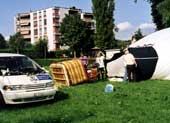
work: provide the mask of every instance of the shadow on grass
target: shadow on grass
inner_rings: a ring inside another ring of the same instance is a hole
[[[61,101],[69,98],[69,94],[59,91],[56,92],[53,102],[54,101]]]
[[[92,117],[93,117],[97,116],[93,113],[89,111],[87,112],[80,112],[77,114],[78,113],[72,114],[70,114],[66,116],[60,115],[54,116],[56,117],[52,116],[40,117],[26,119],[28,118],[19,121],[19,123],[23,123],[27,122],[34,123],[77,123]]]
[[[23,104],[16,104],[12,105],[14,104],[11,105],[7,104],[9,105],[0,106],[0,110],[11,110],[12,109],[17,110],[29,108],[42,106],[45,105],[57,103],[59,101],[61,101],[69,98],[69,95],[66,93],[59,91],[57,91],[54,97],[54,99],[45,101],[36,102]]]

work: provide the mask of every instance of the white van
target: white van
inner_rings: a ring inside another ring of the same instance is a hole
[[[53,99],[56,92],[52,79],[48,73],[44,70],[35,62],[26,56],[17,54],[4,53],[0,53],[0,105],[5,103],[6,104],[15,104],[26,103],[35,102]]]

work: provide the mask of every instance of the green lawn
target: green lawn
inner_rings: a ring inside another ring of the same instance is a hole
[[[83,84],[66,88],[60,89],[57,93],[54,101],[30,104],[25,105],[9,106],[7,108],[1,109],[0,114],[0,122],[3,123],[170,123],[170,81],[161,81],[157,80],[153,81],[147,80],[149,81],[145,81],[137,83],[113,83],[106,81],[101,81],[90,83]],[[115,90],[111,93],[105,93],[104,90],[105,87],[109,82],[115,86]]]

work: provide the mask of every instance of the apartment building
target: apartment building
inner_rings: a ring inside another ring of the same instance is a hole
[[[20,32],[23,36],[24,40],[29,42],[31,39],[31,32],[30,23],[31,25],[30,20],[30,13],[19,13],[15,18],[15,28],[16,32]]]
[[[60,26],[62,22],[62,21],[66,14],[80,14],[82,19],[85,21],[90,22],[90,17],[92,22],[93,20],[92,13],[91,15],[86,13],[83,13],[81,9],[77,9],[74,7],[70,8],[58,7],[52,7],[50,8],[44,9],[36,11],[28,12],[30,13],[24,13],[17,14],[17,15],[15,18],[16,32],[21,32],[22,36],[23,34],[24,39],[29,41],[33,44],[34,44],[41,38],[46,38],[48,41],[48,51],[55,51],[60,48],[59,43],[59,38],[61,35],[59,29],[60,31]],[[26,14],[27,14],[27,18],[25,17],[24,19],[23,15],[25,15],[26,17]],[[26,24],[26,19],[28,23]],[[23,22],[24,24],[24,25],[22,24]],[[26,29],[27,27],[27,31]]]

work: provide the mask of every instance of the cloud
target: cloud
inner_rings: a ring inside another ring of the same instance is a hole
[[[116,39],[124,40],[128,40],[132,38],[131,37],[134,31],[135,31],[135,27],[129,22],[124,22],[120,23],[116,25],[118,28],[118,32],[115,32],[115,35]]]
[[[118,24],[117,23],[117,28],[118,26],[119,31],[125,31],[133,28],[132,24],[128,22],[123,22]]]
[[[139,27],[141,29],[145,29],[156,28],[156,27],[154,23],[142,23],[144,24],[140,24]]]
[[[123,22],[116,25],[118,28],[118,32],[115,32],[115,35],[116,39],[125,40],[130,40],[132,36],[140,27],[141,30],[143,35],[147,35],[151,33],[155,32],[156,27],[154,23],[148,22],[140,24],[136,26],[132,24],[131,23],[126,21],[127,22]]]
[[[137,28],[139,29],[139,27],[144,35],[148,35],[149,34],[155,32],[156,26],[154,23],[142,23],[144,24],[140,24]]]

